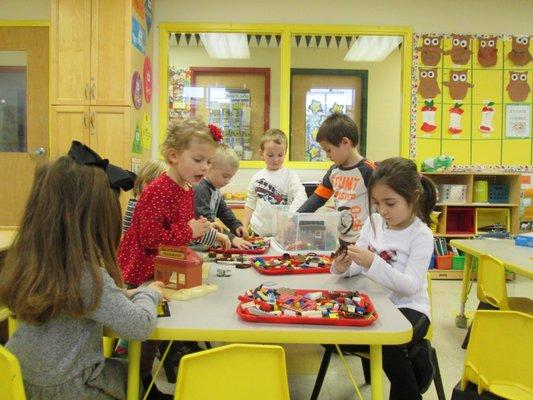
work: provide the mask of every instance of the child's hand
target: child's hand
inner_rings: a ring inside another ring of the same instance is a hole
[[[216,241],[225,249],[227,249],[231,248],[231,242],[228,236],[224,234],[220,233],[217,233],[216,237]]]
[[[366,268],[370,268],[374,259],[375,254],[369,250],[359,247],[355,245],[348,245],[347,251],[348,257],[360,266]]]
[[[243,250],[249,249],[253,247],[251,243],[239,237],[235,236],[232,241],[232,245],[237,248]]]
[[[147,287],[152,289],[159,293],[162,298],[166,298],[163,292],[164,287],[165,289],[165,285],[163,282],[159,281],[155,281],[151,283],[147,286]]]
[[[333,260],[334,268],[337,272],[342,273],[343,273],[348,270],[352,263],[352,262],[351,258],[346,254],[348,253],[342,253],[342,254],[338,256]]]
[[[204,217],[200,217],[199,219],[195,220],[196,219],[191,219],[188,223],[192,231],[192,238],[197,238],[204,235],[208,232],[211,227],[211,223]]]
[[[219,232],[223,232],[223,228],[217,223],[216,222],[212,222],[211,224],[211,228],[212,228],[218,231]]]
[[[244,226],[240,226],[235,230],[235,234],[240,237],[246,239],[248,239],[249,235],[247,229],[244,228]]]

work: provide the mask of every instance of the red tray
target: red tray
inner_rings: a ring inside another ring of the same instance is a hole
[[[295,269],[288,269],[285,267],[281,266],[278,268],[272,268],[266,269],[259,266],[255,265],[253,257],[250,261],[252,266],[260,273],[266,275],[276,275],[299,274],[308,274],[329,273],[330,271],[331,264],[327,264],[323,267],[312,267],[300,269],[299,268]],[[264,256],[260,257],[266,261],[276,259],[280,259],[282,256]],[[302,262],[293,261],[293,265],[297,267]],[[324,257],[325,255],[319,255],[318,256]]]
[[[259,316],[250,314],[244,309],[242,309],[241,304],[246,302],[243,296],[236,310],[239,317],[244,320],[249,322],[262,323],[298,324],[319,325],[354,326],[368,326],[374,323],[378,318],[378,314],[369,296],[365,293],[359,292],[360,297],[366,300],[368,305],[367,309],[373,315],[369,318],[362,318],[358,319],[354,318],[320,318],[312,317],[290,316],[283,315],[277,316]],[[353,293],[349,291],[338,291],[302,289],[295,289],[296,294],[301,295],[311,292],[321,292],[325,294],[342,294]],[[251,301],[254,299],[247,298]]]
[[[263,254],[267,252],[270,246],[270,240],[266,240],[266,244],[265,246],[254,249],[244,249],[232,248],[228,249],[220,248],[209,248],[207,252],[211,252],[219,254],[243,254],[258,255]],[[264,238],[260,237],[252,237],[246,240],[252,243],[261,240],[265,240]]]

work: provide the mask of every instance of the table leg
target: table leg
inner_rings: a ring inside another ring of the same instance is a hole
[[[470,286],[471,275],[472,261],[472,255],[465,252],[465,261],[463,273],[462,286],[460,304],[460,311],[456,318],[455,323],[457,327],[462,328],[467,328],[467,319],[465,313],[465,307],[469,292]]]
[[[371,383],[371,400],[383,400],[383,382],[382,359],[382,345],[370,345],[370,353]]]
[[[141,349],[141,341],[129,341],[128,348],[128,370],[127,393],[127,400],[139,400],[140,369]]]

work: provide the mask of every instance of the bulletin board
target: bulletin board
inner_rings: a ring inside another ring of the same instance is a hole
[[[438,155],[453,155],[455,165],[502,166],[515,170],[532,171],[533,157],[532,120],[533,97],[531,91],[533,76],[533,37],[501,35],[466,35],[446,33],[421,34],[413,34],[413,57],[410,136],[410,155],[419,161]]]

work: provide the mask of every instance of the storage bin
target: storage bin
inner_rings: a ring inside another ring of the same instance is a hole
[[[507,231],[509,231],[510,223],[510,210],[506,208],[476,208],[476,229],[477,233],[487,232],[491,231],[493,227],[499,226],[503,227]]]
[[[438,256],[437,255],[435,264],[437,269],[443,269],[448,270],[452,268],[452,260],[453,254],[449,254],[445,256]]]
[[[479,203],[487,203],[488,201],[488,181],[482,180],[477,180],[479,181],[474,181],[474,202]]]
[[[467,203],[467,185],[461,184],[437,184],[438,198],[438,203]]]
[[[464,208],[448,207],[446,221],[446,234],[475,234],[475,208]]]
[[[455,270],[462,270],[464,269],[465,257],[464,255],[456,256],[454,255],[452,258],[452,269]]]
[[[490,185],[489,186],[489,203],[508,203],[509,201],[509,185],[492,184]]]
[[[308,251],[333,251],[338,247],[339,225],[340,213],[335,211],[319,213],[304,213],[290,212],[283,210],[276,210],[277,233],[274,240],[283,251],[299,251],[303,250]]]

